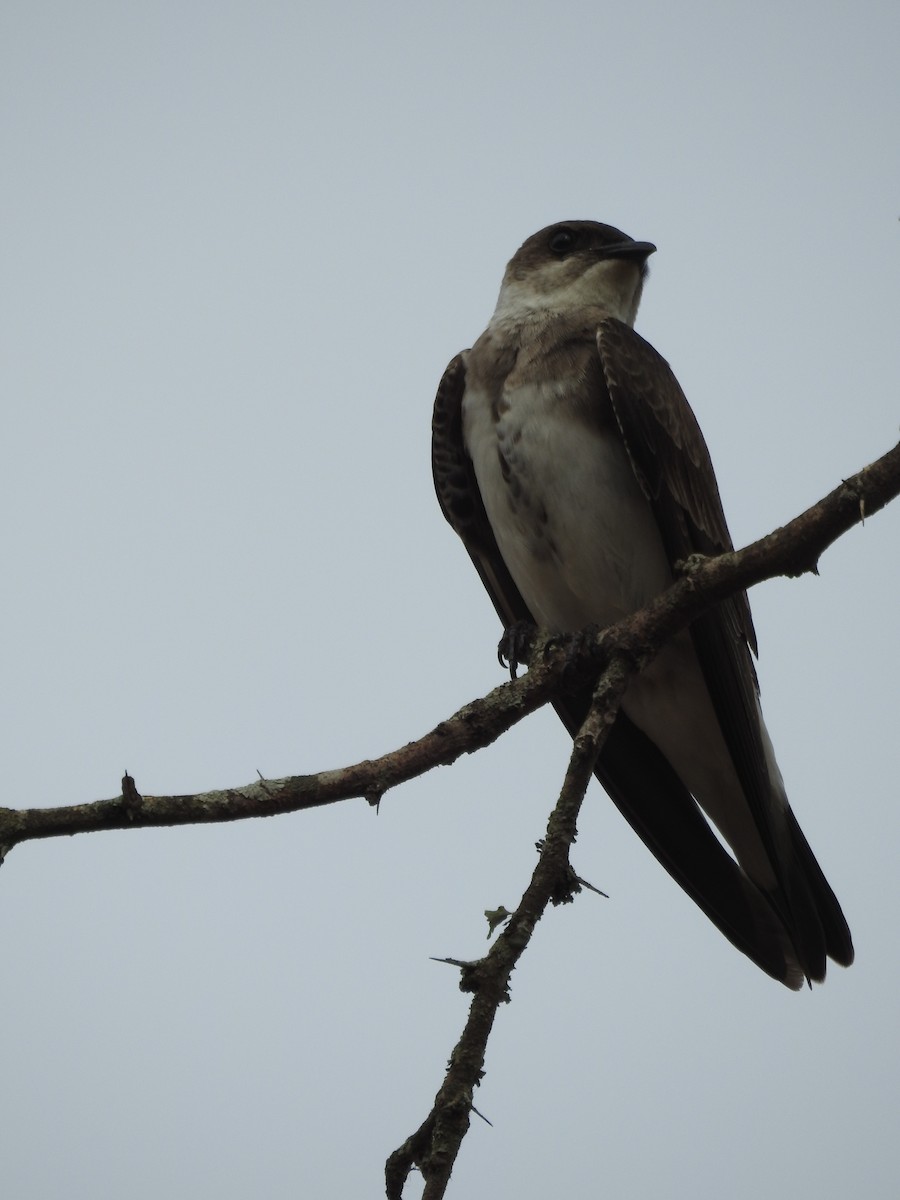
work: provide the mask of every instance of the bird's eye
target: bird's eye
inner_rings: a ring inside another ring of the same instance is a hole
[[[573,246],[575,242],[574,234],[570,230],[564,229],[559,229],[551,237],[549,241],[549,247],[553,252],[562,256],[566,254]]]

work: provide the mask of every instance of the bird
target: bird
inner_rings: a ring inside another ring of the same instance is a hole
[[[667,361],[633,328],[654,245],[594,220],[570,220],[548,226],[527,239],[506,266],[494,314],[476,343],[452,359],[438,386],[432,421],[432,464],[436,493],[443,514],[464,545],[506,630],[523,621],[558,634],[611,624],[643,607],[676,579],[676,564],[696,554],[713,556],[733,549],[709,452],[692,409]],[[765,973],[794,990],[825,979],[827,958],[847,967],[854,959],[852,939],[845,916],[790,807],[762,712],[754,660],[757,642],[746,592],[721,602],[669,641],[645,670],[630,680],[594,772],[609,796],[656,858],[724,935]],[[555,699],[556,712],[574,737],[589,708],[591,692]]]

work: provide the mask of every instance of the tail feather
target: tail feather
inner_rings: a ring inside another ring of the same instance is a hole
[[[788,847],[785,855],[787,888],[760,889],[722,846],[693,797],[658,748],[621,711],[599,758],[595,774],[624,816],[664,867],[730,941],[764,971],[794,990],[806,980],[820,982],[825,978],[827,956],[842,966],[851,965],[854,955],[851,934],[839,904],[789,806],[785,807]],[[554,708],[571,734],[576,734],[590,701],[586,696],[558,700]]]
[[[781,915],[763,891],[757,887],[719,842],[695,801],[660,750],[620,712],[598,761],[596,775],[614,802],[657,859],[722,932],[739,949],[769,975],[796,991],[807,976]],[[566,697],[554,706],[570,733],[576,733],[589,701]]]

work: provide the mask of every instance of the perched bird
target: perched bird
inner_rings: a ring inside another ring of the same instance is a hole
[[[433,468],[437,495],[445,517],[460,536],[506,628],[522,620],[559,633],[609,624],[641,607],[673,582],[674,564],[694,553],[713,555],[732,549],[712,464],[695,416],[667,362],[632,329],[654,244],[634,240],[614,227],[590,221],[567,221],[542,230],[526,240],[507,266],[495,312],[479,340],[451,361],[438,388],[433,417]],[[844,915],[791,810],[760,708],[752,656],[756,643],[747,596],[743,592],[710,611],[667,644],[648,668],[629,682],[619,714],[595,768],[600,782],[646,845],[728,939],[766,972],[793,989],[825,978],[826,956],[846,966],[853,960],[852,940]],[[587,712],[591,693],[557,700],[556,710],[573,735]],[[715,826],[734,854],[729,855],[708,822]]]

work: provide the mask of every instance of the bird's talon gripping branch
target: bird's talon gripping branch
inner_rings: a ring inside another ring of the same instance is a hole
[[[709,556],[701,553],[697,552],[678,560],[674,565],[676,574],[682,577],[690,578],[709,560]]]
[[[536,637],[537,629],[533,623],[525,621],[517,621],[505,629],[498,645],[497,656],[501,667],[508,669],[512,680],[517,679],[517,670],[520,665],[528,666]]]
[[[600,631],[600,627],[594,623],[581,628],[576,632],[565,636],[565,667],[567,671],[580,666],[583,655],[594,648],[595,643]]]

